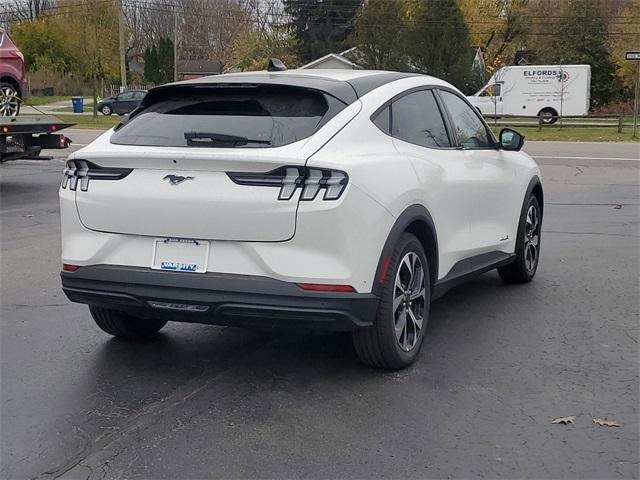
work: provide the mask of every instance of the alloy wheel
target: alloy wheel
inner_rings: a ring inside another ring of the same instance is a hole
[[[16,116],[19,111],[19,103],[20,101],[15,90],[10,86],[4,86],[0,88],[0,116]]]
[[[407,252],[403,258],[397,271],[393,292],[393,307],[394,325],[396,338],[402,350],[409,352],[418,344],[423,325],[424,315],[426,304],[426,296],[424,270],[421,260],[415,252]]]
[[[530,205],[527,212],[524,236],[524,255],[525,265],[528,272],[533,272],[536,268],[539,256],[540,231],[540,224],[538,208],[534,205]]]

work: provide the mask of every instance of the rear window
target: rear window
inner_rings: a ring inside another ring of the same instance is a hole
[[[219,85],[210,87],[178,87],[168,91],[150,105],[146,106],[118,128],[111,138],[111,143],[127,145],[226,148],[232,147],[255,148],[277,147],[298,141],[310,136],[346,106],[342,102],[319,91],[302,88],[277,85],[227,86]]]

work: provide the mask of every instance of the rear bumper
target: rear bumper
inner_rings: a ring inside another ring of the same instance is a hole
[[[209,273],[201,274],[157,271],[147,268],[103,265],[81,267],[75,272],[61,272],[63,290],[70,301],[126,311],[135,315],[185,322],[224,325],[272,327],[297,327],[338,331],[347,331],[372,325],[378,305],[378,299],[374,294],[307,292],[302,290],[293,283],[257,276]]]

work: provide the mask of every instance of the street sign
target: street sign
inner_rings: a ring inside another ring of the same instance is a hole
[[[640,61],[640,51],[630,51],[625,53],[625,59],[629,61]]]

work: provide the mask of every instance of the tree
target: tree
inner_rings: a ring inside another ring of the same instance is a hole
[[[290,35],[288,27],[277,26],[265,29],[257,29],[250,32],[245,35],[236,43],[232,59],[236,67],[242,71],[247,71],[262,70],[266,68],[269,59],[274,57],[280,59],[289,68],[295,68],[298,64],[298,60],[295,54],[296,40]]]
[[[608,35],[605,18],[601,9],[602,3],[592,0],[571,0],[566,3],[564,10],[560,10],[557,15],[565,18],[560,26],[562,30],[557,30],[544,42],[538,44],[538,56],[540,63],[557,64],[587,64],[591,66],[591,106],[595,107],[607,104],[617,99],[621,91],[620,79],[616,75],[616,66],[612,59],[607,45]]]
[[[223,70],[233,61],[233,53],[236,42],[249,32],[253,21],[252,12],[255,7],[254,0],[179,0],[183,5],[180,11],[181,25],[183,25],[182,40],[180,47],[180,59],[219,61]]]
[[[94,112],[94,117],[97,116],[98,79],[108,77],[118,77],[120,71],[118,42],[118,13],[115,3],[107,2],[86,3],[81,4],[73,0],[58,0],[56,21],[61,22],[68,32],[66,36],[67,48],[74,53],[77,63],[77,73],[92,81]]]
[[[158,45],[157,56],[158,73],[159,81],[155,82],[161,84],[173,81],[174,77],[174,47],[173,41],[167,38],[161,38]]]
[[[47,18],[32,22],[26,21],[15,24],[12,29],[12,38],[25,57],[26,66],[30,72],[44,69],[61,73],[74,70],[77,64],[72,52],[67,48],[66,37],[68,33],[58,21]]]
[[[631,50],[640,45],[640,30],[638,27],[638,19],[640,16],[640,0],[628,0],[623,3],[619,0],[617,2],[616,9],[611,12],[612,17],[616,20],[609,26],[609,30],[616,33],[610,36],[609,41],[611,55],[617,66],[617,74],[623,87],[622,93],[625,100],[633,99],[634,93],[636,70],[636,62],[625,61],[625,51]],[[613,5],[606,4],[609,8],[613,8]]]
[[[529,24],[527,20],[527,6],[530,0],[459,0],[459,5],[470,32],[470,40],[473,45],[479,47],[483,50],[485,63],[489,72],[493,73],[502,66],[511,64],[517,49],[523,44]]]
[[[425,2],[421,0],[412,0],[409,5],[410,9],[409,28],[405,46],[415,70],[441,78],[453,84],[463,90],[467,90],[467,86],[471,73],[473,56],[468,29],[456,0],[442,0]]]
[[[3,0],[0,10],[2,20],[0,23],[7,22],[7,23],[19,21],[34,21],[40,18],[45,13],[53,8],[55,3],[53,0]]]
[[[337,53],[351,46],[350,40],[354,32],[355,20],[355,15],[360,7],[360,0],[284,0],[285,11],[291,18],[290,25],[297,40],[297,52],[300,59],[304,64],[330,53]]]
[[[356,21],[355,36],[359,57],[359,64],[368,69],[393,70],[405,71],[410,70],[410,60],[407,55],[403,39],[406,34],[407,26],[405,22],[405,2],[401,1],[377,0],[369,0],[364,2]]]
[[[158,78],[158,55],[157,50],[155,46],[151,46],[146,48],[144,52],[144,76],[146,81],[153,83],[159,83]]]

